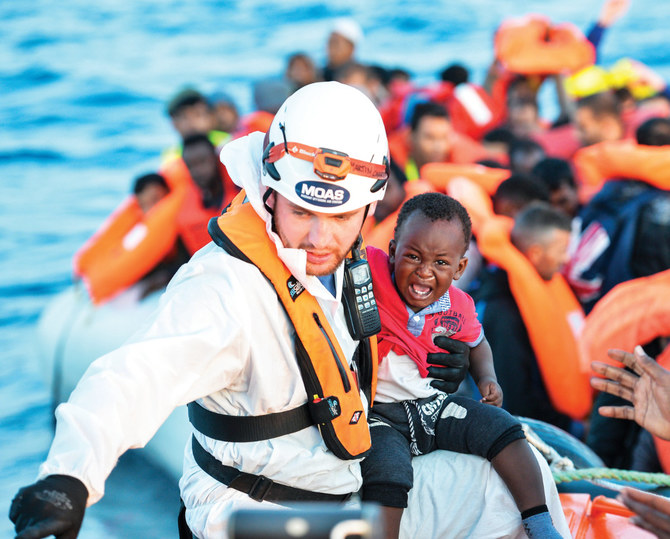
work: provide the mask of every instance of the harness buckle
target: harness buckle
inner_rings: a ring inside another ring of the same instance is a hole
[[[262,475],[258,475],[248,492],[248,496],[254,500],[259,502],[263,501],[265,497],[268,493],[273,483],[273,481]]]

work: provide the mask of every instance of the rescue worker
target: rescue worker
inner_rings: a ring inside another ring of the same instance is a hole
[[[186,448],[180,488],[184,507],[180,515],[180,537],[225,537],[228,518],[236,508],[300,501],[344,501],[361,487],[360,461],[371,445],[365,416],[374,381],[373,354],[367,337],[348,329],[343,302],[344,258],[358,239],[364,220],[385,193],[388,148],[382,119],[373,104],[360,91],[335,82],[307,85],[289,97],[279,110],[266,136],[257,132],[226,145],[220,155],[229,175],[244,189],[222,216],[209,222],[213,240],[176,273],[154,314],[128,343],[92,363],[67,402],[58,407],[55,437],[37,482],[18,491],[9,512],[19,537],[76,537],[86,508],[104,495],[104,483],[122,453],[131,448],[144,446],[176,406],[188,404],[194,434]],[[465,374],[467,351],[434,356],[430,373],[436,387],[452,393]]]

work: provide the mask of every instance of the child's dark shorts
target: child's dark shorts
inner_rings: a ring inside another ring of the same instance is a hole
[[[408,494],[413,484],[412,456],[425,454],[440,449],[480,456],[490,461],[505,447],[514,441],[525,437],[519,421],[503,409],[460,396],[449,396],[439,393],[433,397],[395,403],[375,403],[369,416],[372,445],[371,454],[362,461],[363,485],[361,496],[364,501],[373,501],[389,507],[406,507]]]

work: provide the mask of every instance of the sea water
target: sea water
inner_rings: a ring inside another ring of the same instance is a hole
[[[40,375],[35,356],[35,326],[38,316],[55,294],[70,285],[72,255],[128,193],[135,176],[158,168],[160,151],[178,140],[165,113],[165,102],[178,88],[191,83],[206,93],[223,90],[232,95],[243,113],[252,110],[252,82],[282,73],[289,53],[306,51],[322,66],[328,30],[335,16],[352,16],[366,33],[358,54],[360,61],[408,69],[420,83],[431,82],[447,64],[458,61],[470,69],[472,81],[481,83],[492,58],[492,35],[503,18],[535,12],[588,29],[600,10],[600,1],[533,0],[521,3],[496,0],[438,1],[263,1],[166,0],[32,1],[0,1],[0,322],[0,537],[11,537],[13,528],[6,516],[12,496],[20,486],[33,482],[40,462],[45,458],[52,434],[53,416],[49,391]],[[135,452],[124,456],[106,484],[106,497],[87,511],[81,538],[176,537],[178,493],[175,479]],[[627,14],[605,35],[598,60],[608,67],[624,55],[642,61],[670,81],[670,58],[667,41],[670,3],[634,0]],[[541,91],[541,114],[552,120],[557,111],[550,90]]]

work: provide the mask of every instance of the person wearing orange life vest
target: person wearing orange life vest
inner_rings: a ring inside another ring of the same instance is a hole
[[[507,273],[499,267],[489,264],[480,275],[481,279],[479,288],[471,291],[481,318],[483,327],[493,351],[496,372],[504,394],[503,407],[513,414],[543,420],[581,437],[581,425],[556,409],[550,400],[546,383],[541,374],[536,353],[529,339],[529,331],[510,288]],[[526,258],[544,282],[549,282],[567,261],[571,227],[570,220],[566,215],[550,207],[547,203],[532,202],[516,215],[510,237],[512,243]]]
[[[358,90],[336,83],[318,83],[302,88],[284,102],[267,135],[255,133],[227,144],[220,156],[230,176],[243,190],[223,215],[209,223],[213,240],[178,271],[151,317],[129,342],[92,363],[68,401],[57,408],[57,426],[53,443],[36,483],[19,490],[9,512],[18,532],[37,538],[59,533],[75,538],[82,523],[85,507],[102,498],[105,480],[125,450],[144,445],[176,406],[188,403],[194,430],[184,455],[184,472],[180,485],[184,508],[180,516],[180,537],[225,537],[228,518],[237,508],[297,501],[344,501],[361,486],[360,462],[370,445],[365,415],[374,390],[374,339],[349,330],[342,300],[345,256],[358,239],[365,215],[383,195],[387,176],[387,144],[382,120],[373,104]],[[450,386],[461,381],[468,354],[454,354],[434,375]]]
[[[483,146],[470,138],[454,131],[449,119],[448,113],[443,105],[433,102],[419,102],[414,107],[410,120],[409,129],[400,129],[391,134],[389,141],[391,156],[404,170],[409,182],[419,178],[420,170],[424,164],[435,162],[472,163],[490,157]]]

